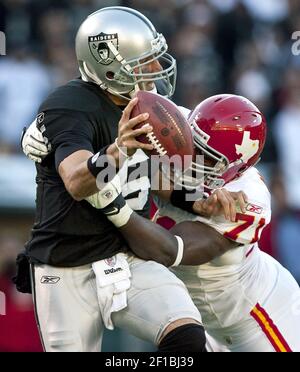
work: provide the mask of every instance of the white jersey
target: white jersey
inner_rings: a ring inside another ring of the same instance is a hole
[[[197,267],[197,275],[203,278],[213,278],[225,275],[236,274],[242,270],[250,254],[256,249],[258,249],[257,243],[265,226],[269,224],[271,219],[271,196],[262,178],[256,169],[253,168],[245,172],[245,174],[237,180],[230,183],[224,187],[229,191],[233,192],[244,191],[248,197],[247,213],[242,215],[241,211],[237,215],[237,222],[234,223],[226,220],[224,216],[211,217],[210,219],[186,213],[174,207],[169,203],[158,201],[159,207],[159,216],[167,216],[172,219],[177,223],[185,221],[198,221],[210,226],[226,237],[241,244],[238,248],[232,250],[206,264]]]
[[[258,244],[263,228],[271,221],[271,198],[268,190],[258,171],[253,168],[244,173],[242,177],[226,185],[226,189],[233,192],[244,191],[248,197],[247,214],[237,213],[237,223],[227,221],[224,216],[213,217],[209,219],[187,213],[174,207],[169,203],[159,201],[159,216],[166,216],[178,223],[185,221],[199,221],[213,228],[223,235],[241,244],[239,247],[235,248],[205,264],[198,266],[181,266],[173,270],[178,277],[186,284],[192,294],[199,299],[198,305],[205,324],[206,316],[205,306],[210,306],[206,300],[213,291],[219,291],[221,296],[229,308],[238,310],[242,307],[247,311],[254,304],[250,301],[247,305],[239,303],[236,297],[237,287],[243,282],[244,288],[255,298],[258,291],[247,284],[252,282],[253,276],[260,278],[264,266],[260,259],[263,254],[259,249]],[[213,326],[218,326],[220,321],[223,327],[232,325],[236,320],[234,312],[227,312],[227,306],[222,309],[223,314],[220,318],[208,323]],[[269,282],[260,288],[262,297],[268,293],[273,284]],[[227,291],[222,291],[225,286]],[[240,316],[244,316],[241,311]]]
[[[244,173],[242,177],[228,184],[225,188],[233,192],[244,191],[248,197],[247,213],[237,213],[237,222],[233,223],[228,221],[223,217],[204,218],[189,214],[178,209],[169,204],[159,201],[159,215],[171,218],[177,223],[185,221],[199,221],[213,228],[226,237],[242,245],[203,265],[197,266],[181,266],[173,270],[178,277],[185,283],[195,304],[202,315],[203,323],[208,333],[220,344],[227,347],[231,351],[261,352],[280,351],[300,351],[299,333],[300,329],[300,289],[293,277],[277,262],[259,249],[258,244],[263,228],[271,221],[271,199],[270,194],[260,175],[256,169],[252,168]]]

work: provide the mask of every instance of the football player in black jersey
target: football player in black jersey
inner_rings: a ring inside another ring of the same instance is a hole
[[[132,129],[147,118],[147,112],[130,120],[130,114],[137,101],[132,98],[139,89],[154,91],[156,84],[163,83],[167,96],[171,96],[175,88],[176,72],[176,62],[167,52],[167,45],[164,38],[142,14],[129,8],[111,7],[102,9],[88,17],[81,26],[76,37],[76,51],[81,77],[54,91],[41,105],[37,119],[37,125],[46,144],[40,143],[40,155],[51,147],[50,153],[37,167],[37,212],[31,238],[26,247],[26,253],[32,265],[33,289],[37,316],[45,351],[100,351],[104,326],[111,329],[116,326],[157,345],[160,351],[200,352],[205,350],[205,335],[200,315],[190,298],[184,285],[165,267],[155,262],[138,259],[130,251],[118,228],[106,218],[106,211],[94,208],[89,198],[99,191],[96,184],[96,178],[101,171],[97,159],[107,155],[107,166],[113,158],[118,166],[121,148],[126,147],[129,155],[134,155],[128,161],[125,178],[130,176],[130,168],[149,160],[141,150],[151,150],[152,146],[139,143],[135,137],[149,132],[152,128]],[[138,214],[149,218],[149,173],[135,182],[127,184],[123,195]],[[26,144],[24,152],[30,152],[30,145]],[[29,130],[25,136],[25,143],[31,135]],[[156,239],[154,244],[165,244],[164,239],[160,242]],[[111,193],[106,193],[107,199],[111,197]]]

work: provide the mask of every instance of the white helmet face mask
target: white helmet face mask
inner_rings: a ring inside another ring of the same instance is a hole
[[[203,188],[213,190],[224,186],[224,180],[220,177],[227,171],[229,167],[229,160],[225,156],[208,145],[208,141],[207,134],[200,129],[195,122],[191,122],[191,126],[193,134],[195,147],[202,156],[198,157],[199,160],[193,161],[191,167],[191,171],[194,176],[192,179],[184,176],[183,178],[186,183],[192,187],[201,180]],[[213,165],[210,166],[205,164],[205,159],[211,160]]]
[[[130,8],[118,7],[104,8],[88,17],[81,26],[76,37],[76,52],[80,70],[83,79],[97,84],[103,89],[114,95],[130,100],[137,90],[155,90],[154,84],[159,81],[163,83],[167,97],[171,97],[175,90],[177,74],[176,61],[172,56],[167,53],[168,46],[163,35],[158,33],[150,21],[140,13]]]

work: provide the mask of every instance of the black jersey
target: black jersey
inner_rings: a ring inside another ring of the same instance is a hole
[[[68,193],[61,178],[58,173],[58,167],[62,161],[76,151],[85,150],[95,153],[113,143],[118,134],[118,126],[122,113],[121,108],[114,104],[101,90],[97,85],[77,79],[57,89],[44,101],[39,110],[37,124],[51,145],[52,151],[42,163],[37,166],[37,197],[36,204],[37,210],[35,223],[32,232],[31,240],[27,244],[27,250],[32,262],[47,264],[60,267],[72,267],[87,264],[110,257],[119,252],[126,251],[127,247],[125,242],[118,230],[100,211],[94,208],[86,201],[77,202]],[[139,205],[137,212],[145,217],[149,217],[149,191],[143,188],[143,203]],[[128,188],[126,198],[136,199],[140,191]],[[127,173],[131,172],[129,166]]]

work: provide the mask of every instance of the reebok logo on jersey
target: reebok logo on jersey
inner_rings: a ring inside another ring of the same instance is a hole
[[[58,283],[59,282],[61,278],[60,277],[44,276],[41,279],[41,284],[49,284],[53,285]]]
[[[259,215],[263,213],[263,208],[255,205],[253,204],[248,204],[246,209],[247,209],[248,212],[259,214]]]

